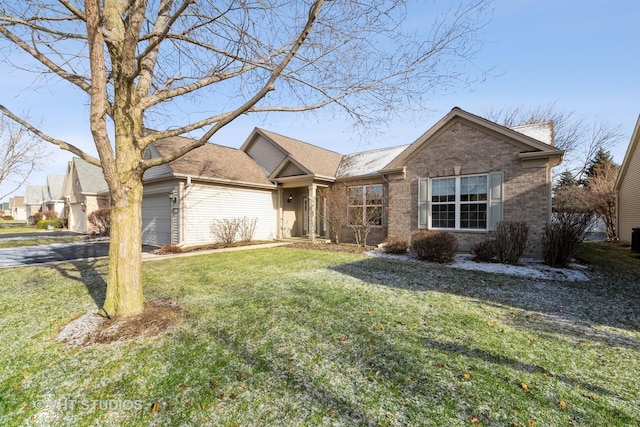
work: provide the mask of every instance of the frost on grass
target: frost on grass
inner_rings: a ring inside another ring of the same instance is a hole
[[[587,281],[592,278],[588,270],[576,264],[572,264],[567,268],[558,268],[550,267],[537,260],[525,258],[521,259],[521,265],[509,265],[497,263],[486,263],[473,261],[473,256],[469,254],[458,254],[452,263],[444,265],[445,266],[458,269],[504,274],[546,280],[577,281]],[[386,254],[380,251],[368,251],[367,255],[399,260],[414,260],[409,255],[394,255]]]
[[[140,314],[111,319],[105,318],[93,313],[88,313],[72,321],[61,329],[57,337],[57,341],[71,346],[78,347],[100,344],[109,344],[156,336],[161,334],[179,322],[182,316],[181,310],[177,305],[158,301],[150,301],[145,303],[144,311]]]

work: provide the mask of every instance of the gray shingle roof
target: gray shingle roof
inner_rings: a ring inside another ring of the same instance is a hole
[[[86,193],[102,193],[108,191],[108,186],[106,182],[101,168],[91,164],[79,158],[75,157],[73,160],[74,165],[78,178],[80,184],[81,192]]]
[[[47,175],[47,194],[48,200],[60,200],[62,197],[62,190],[64,179],[64,175]]]
[[[27,205],[40,205],[43,201],[43,193],[46,191],[44,186],[26,186],[25,203]]]

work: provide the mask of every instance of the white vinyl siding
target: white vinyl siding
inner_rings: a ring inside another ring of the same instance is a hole
[[[172,175],[172,171],[171,167],[167,164],[163,164],[158,166],[155,166],[145,171],[143,176],[143,180],[146,181],[161,177],[166,177]],[[145,158],[151,158],[160,157],[160,154],[156,147],[150,144],[145,150]]]
[[[462,231],[469,230],[494,230],[498,223],[503,220],[503,172],[493,172],[486,175],[460,176],[436,178],[419,178],[418,183],[418,229],[437,229]]]
[[[248,190],[216,186],[209,186],[194,184],[185,190],[184,205],[184,245],[191,245],[211,243],[214,239],[210,231],[210,226],[214,220],[218,220],[247,217],[249,219],[257,218],[257,224],[253,240],[266,240],[275,239],[277,235],[277,206],[276,193],[272,191]]]
[[[171,202],[166,192],[159,195],[143,196],[142,213],[142,242],[145,244],[160,246],[171,243]]]
[[[286,155],[272,143],[260,137],[251,145],[247,151],[247,154],[270,175],[284,159]]]

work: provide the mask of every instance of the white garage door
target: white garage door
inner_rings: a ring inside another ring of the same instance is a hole
[[[165,193],[161,195],[144,196],[142,207],[142,240],[143,244],[155,245],[160,246],[171,243],[171,211],[170,200]]]

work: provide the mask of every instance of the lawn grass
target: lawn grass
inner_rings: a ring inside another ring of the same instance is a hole
[[[618,275],[585,282],[553,282],[453,269],[429,264],[366,257],[362,255],[282,248],[211,254],[143,264],[146,298],[176,300],[184,310],[182,324],[163,336],[111,346],[72,348],[54,342],[58,330],[73,318],[96,309],[103,293],[106,261],[2,270],[0,286],[0,425],[175,425],[252,426],[381,425],[386,426],[471,425],[600,425],[623,426],[640,424],[638,373],[640,369],[640,290],[636,280],[640,263],[627,262],[625,268],[614,268]],[[595,269],[604,272],[624,254],[624,248],[593,246]]]
[[[45,237],[31,238],[9,239],[0,239],[0,249],[45,245],[67,243],[78,243],[86,240],[86,237],[82,236],[65,236],[61,237]]]
[[[34,226],[22,226],[20,227],[0,227],[0,235],[4,234],[23,233],[29,233],[41,231],[43,230],[39,230]],[[21,222],[24,223],[24,221]]]

